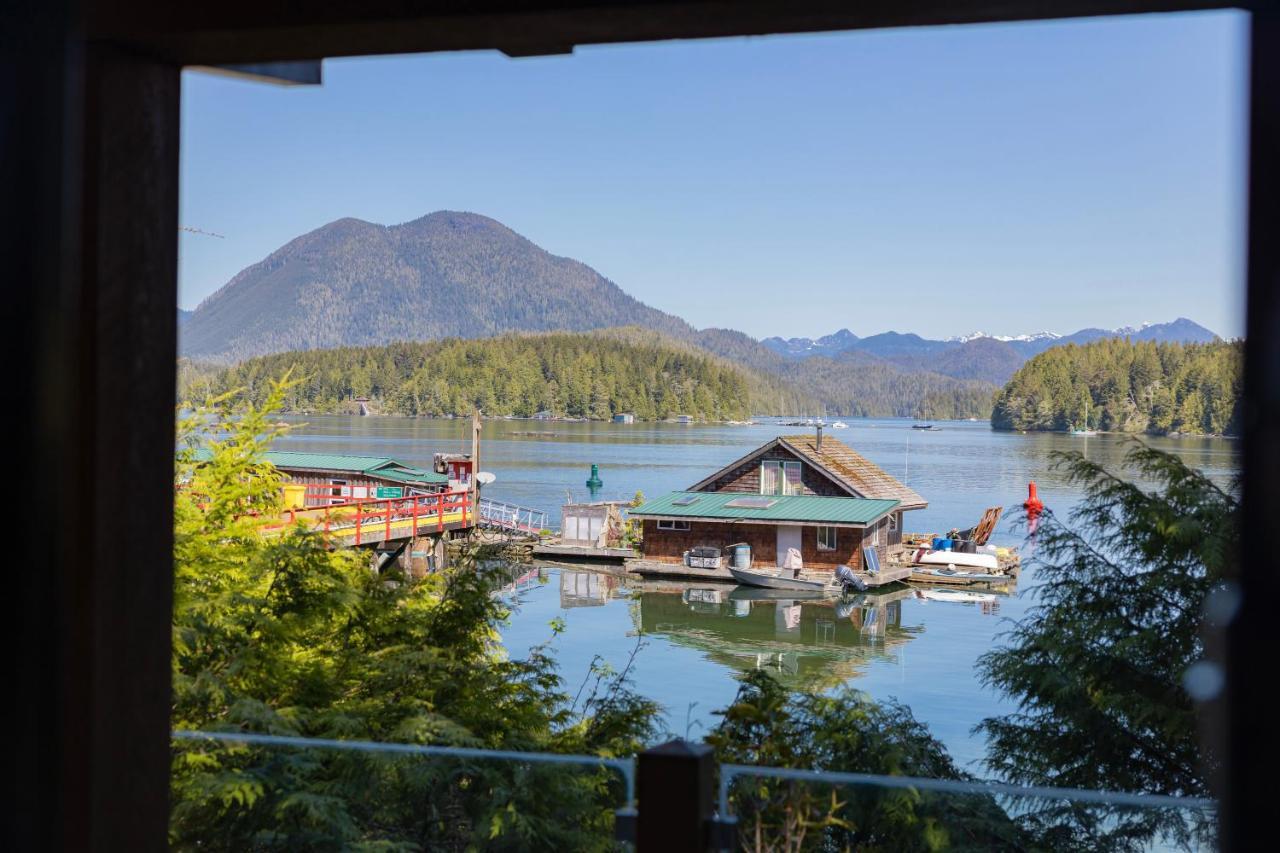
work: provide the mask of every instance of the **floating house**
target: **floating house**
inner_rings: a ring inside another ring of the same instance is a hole
[[[284,476],[287,501],[297,507],[347,503],[359,499],[398,498],[413,494],[442,492],[466,487],[452,482],[449,474],[415,467],[386,457],[282,451],[268,451],[265,456]]]
[[[822,435],[820,428],[816,434],[780,436],[682,491],[669,493],[630,510],[631,517],[643,520],[643,557],[648,561],[682,564],[686,552],[695,547],[727,548],[741,542],[751,546],[753,565],[782,566],[790,548],[798,551],[807,569],[832,570],[841,565],[862,569],[862,547],[875,547],[881,554],[901,541],[904,512],[925,508],[928,501],[844,443]]]
[[[634,413],[620,413],[613,415],[612,422],[622,424],[633,424],[635,421],[635,417]]]

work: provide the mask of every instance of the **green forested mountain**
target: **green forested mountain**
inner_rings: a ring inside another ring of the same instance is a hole
[[[988,414],[994,386],[925,373],[905,373],[882,363],[859,365],[819,358],[754,370],[712,354],[688,342],[635,326],[589,332],[499,336],[495,338],[398,343],[383,347],[308,350],[257,357],[228,368],[215,369],[185,360],[180,366],[180,393],[189,399],[239,388],[249,388],[253,401],[266,390],[267,380],[291,371],[300,383],[289,392],[286,406],[295,411],[337,412],[351,409],[354,397],[369,397],[376,411],[386,414],[425,415],[467,414],[477,406],[494,415],[529,416],[544,409],[560,416],[600,418],[631,411],[644,421],[686,414],[709,420],[742,420],[754,414],[824,414],[835,416],[983,417]]]
[[[385,226],[350,218],[338,220],[295,239],[242,272],[198,306],[182,326],[181,345],[184,356],[226,361],[276,352],[344,346],[375,346],[393,341],[486,337],[510,331],[582,330],[636,324],[678,335],[691,330],[683,321],[641,303],[587,265],[573,259],[554,256],[495,220],[477,214],[441,211],[404,224]]]
[[[1110,431],[1162,434],[1177,432],[1211,434],[1234,434],[1238,428],[1242,347],[1239,341],[1192,344],[1107,339],[1081,346],[1071,345],[1055,347],[1030,359],[998,394],[990,420],[996,429],[1039,430],[1062,430],[1086,426],[1090,427]]]
[[[203,381],[194,371],[184,394],[194,396],[247,387],[252,401],[266,393],[269,380],[290,371],[300,382],[287,393],[286,406],[293,411],[344,411],[355,397],[370,397],[376,411],[388,414],[423,415],[465,414],[478,407],[493,415],[529,416],[544,410],[561,416],[603,418],[622,412],[634,412],[639,419],[652,420],[687,414],[710,420],[745,419],[756,411],[796,411],[812,407],[812,400],[776,381],[642,330],[612,330],[607,333],[553,333],[538,335],[506,335],[487,339],[399,343],[383,347],[345,348],[284,353],[250,359]]]

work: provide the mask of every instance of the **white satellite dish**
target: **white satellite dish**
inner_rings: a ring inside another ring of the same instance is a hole
[[[476,482],[481,486],[485,486],[493,483],[496,479],[496,475],[490,472],[482,471],[475,475]]]

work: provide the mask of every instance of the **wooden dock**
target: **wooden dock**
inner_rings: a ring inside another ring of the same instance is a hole
[[[540,542],[533,545],[531,552],[533,556],[552,558],[559,560],[585,560],[614,561],[618,562],[635,559],[638,555],[633,548],[615,547],[596,547],[565,545],[549,542]]]
[[[694,568],[683,565],[649,560],[636,559],[627,561],[626,566],[629,571],[647,577],[690,580],[704,580],[734,584],[739,583],[727,568],[708,569]],[[876,574],[859,571],[854,574],[870,588],[885,586],[907,581],[912,573],[911,567],[886,567]],[[808,573],[812,576],[818,573]]]

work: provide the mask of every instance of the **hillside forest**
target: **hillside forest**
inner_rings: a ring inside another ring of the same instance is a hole
[[[1242,350],[1240,341],[1187,344],[1105,339],[1082,346],[1070,345],[1051,348],[1024,364],[997,396],[991,416],[992,427],[1007,430],[1061,430],[1084,428],[1127,433],[1232,435],[1238,432]]]

